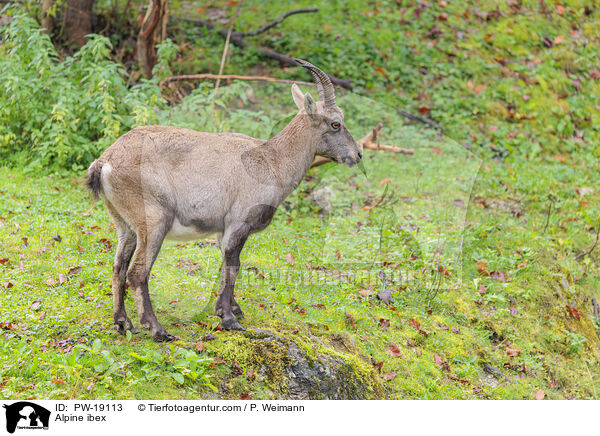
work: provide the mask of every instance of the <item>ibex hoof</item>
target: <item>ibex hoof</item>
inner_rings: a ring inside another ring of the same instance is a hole
[[[227,319],[223,319],[221,323],[222,327],[226,330],[235,331],[245,331],[246,329],[242,326],[241,325],[236,318],[225,318]]]
[[[173,335],[172,335],[165,331],[161,332],[153,332],[152,334],[152,338],[157,342],[170,342],[179,339],[179,338]]]
[[[132,331],[130,332],[134,334],[139,333],[139,330],[134,327],[132,323],[129,319],[124,320],[126,321],[118,321],[114,324],[116,331],[120,334],[125,335],[127,331]]]

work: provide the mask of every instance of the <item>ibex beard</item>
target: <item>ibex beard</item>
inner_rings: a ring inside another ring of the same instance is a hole
[[[282,131],[266,141],[237,133],[204,133],[176,127],[156,126],[138,127],[123,135],[92,163],[87,172],[87,185],[95,195],[102,198],[115,224],[118,240],[112,274],[113,320],[120,334],[135,328],[126,313],[124,301],[126,280],[131,288],[141,325],[158,341],[174,339],[156,319],[149,296],[148,283],[151,268],[165,239],[190,240],[216,233],[223,260],[220,285],[215,310],[222,319],[222,327],[228,330],[244,330],[238,320],[244,315],[234,296],[234,286],[240,266],[240,253],[249,235],[267,228],[280,204],[301,182],[316,155],[324,156],[350,167],[358,164],[362,157],[362,151],[345,126],[343,113],[336,103],[334,89],[328,76],[312,64],[298,59],[298,63],[313,75],[318,89],[319,101],[315,101],[309,93],[303,94],[296,85],[292,85],[292,95],[299,112]]]

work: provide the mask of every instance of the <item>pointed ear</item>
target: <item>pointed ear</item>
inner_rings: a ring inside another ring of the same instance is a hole
[[[307,114],[312,115],[314,115],[317,111],[316,103],[311,94],[307,92],[304,96],[304,108]]]
[[[299,110],[302,110],[304,107],[304,96],[298,86],[294,83],[291,87],[292,95],[293,99]]]

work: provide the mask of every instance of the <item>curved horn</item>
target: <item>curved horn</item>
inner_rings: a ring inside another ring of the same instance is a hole
[[[321,85],[322,91],[322,95],[319,89],[319,97],[323,100],[326,107],[331,107],[336,105],[335,95],[333,86],[327,74],[312,64],[308,62],[301,59],[295,59],[300,65],[308,70],[313,76],[317,85]]]
[[[317,87],[319,98],[319,100],[324,101],[325,97],[324,89],[318,76],[313,70],[309,68],[308,70],[311,74],[313,77]]]

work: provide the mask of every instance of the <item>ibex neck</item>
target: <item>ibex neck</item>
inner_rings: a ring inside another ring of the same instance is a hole
[[[317,139],[313,130],[310,126],[310,122],[306,114],[298,114],[292,120],[283,130],[267,142],[268,146],[272,149],[274,153],[272,163],[278,175],[280,185],[282,188],[282,200],[294,190],[302,180],[309,169],[314,159],[316,152]]]

